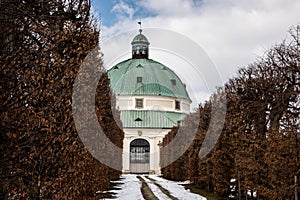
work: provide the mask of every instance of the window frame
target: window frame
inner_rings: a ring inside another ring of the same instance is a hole
[[[171,82],[173,86],[176,86],[177,85],[176,80],[177,79],[170,79]]]
[[[142,98],[136,98],[135,101],[135,108],[141,109],[144,108],[144,99]],[[141,106],[137,103],[140,101],[141,102]]]
[[[177,100],[175,100],[175,110],[181,110],[181,101]]]
[[[137,83],[142,83],[143,81],[143,77],[142,76],[138,76],[137,79]]]

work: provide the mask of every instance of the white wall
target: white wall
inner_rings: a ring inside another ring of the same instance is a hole
[[[154,173],[159,174],[160,172],[160,165],[159,167],[160,160],[159,143],[162,142],[163,137],[172,129],[124,129],[125,135],[123,146],[123,172],[126,173],[130,173],[130,144],[133,140],[138,139],[144,139],[148,141],[150,145],[150,173]],[[142,133],[141,135],[139,134]]]
[[[185,99],[174,98],[170,97],[154,96],[117,96],[117,102],[116,107],[120,110],[160,110],[173,112],[177,112],[189,114],[190,112],[190,101]],[[136,108],[135,105],[135,100],[138,98],[142,98],[144,102],[143,101],[144,105],[143,108]],[[181,102],[181,109],[176,111],[175,107],[175,100],[177,100]]]

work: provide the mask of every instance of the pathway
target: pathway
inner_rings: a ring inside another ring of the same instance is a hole
[[[113,193],[115,198],[113,199],[128,200],[144,200],[142,199],[149,200],[206,200],[206,198],[199,195],[186,190],[182,184],[185,184],[182,182],[176,182],[167,180],[162,178],[155,175],[136,175],[131,174],[127,175],[122,175],[121,179],[112,183],[117,184],[114,189],[110,190],[109,193]]]

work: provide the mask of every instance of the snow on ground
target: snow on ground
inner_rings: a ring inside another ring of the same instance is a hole
[[[158,181],[156,182],[166,189],[174,196],[181,200],[206,200],[206,198],[201,196],[197,194],[195,194],[185,189],[183,185],[182,184],[181,186],[182,182],[177,182],[164,179],[159,177],[155,175],[150,175],[149,177],[154,179]]]
[[[114,182],[117,183],[121,183],[119,187],[121,187],[114,190],[110,190],[109,192],[117,193],[116,194],[116,199],[125,200],[142,200],[144,199],[141,192],[141,182],[136,176],[138,175],[129,174],[127,175],[123,175],[121,176],[121,180],[117,181]],[[206,198],[196,194],[192,193],[184,188],[184,186],[180,185],[183,182],[176,182],[167,180],[159,177],[155,175],[149,175],[150,178],[155,179],[157,184],[158,184],[169,191],[171,195],[181,200],[206,200]],[[169,199],[155,184],[144,176],[140,176],[145,180],[149,187],[157,198],[161,200],[165,200]]]
[[[124,183],[120,185],[120,189],[116,190],[111,190],[108,192],[112,192],[116,193],[116,199],[125,200],[142,200],[144,199],[141,192],[140,188],[141,186],[140,182],[136,177],[136,175],[132,175],[131,174],[127,175],[122,175],[120,181],[116,181],[113,183]]]

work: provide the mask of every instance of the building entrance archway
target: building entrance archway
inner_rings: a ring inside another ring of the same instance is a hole
[[[134,139],[130,144],[130,169],[131,173],[148,173],[150,169],[150,145],[148,141],[144,139]]]

